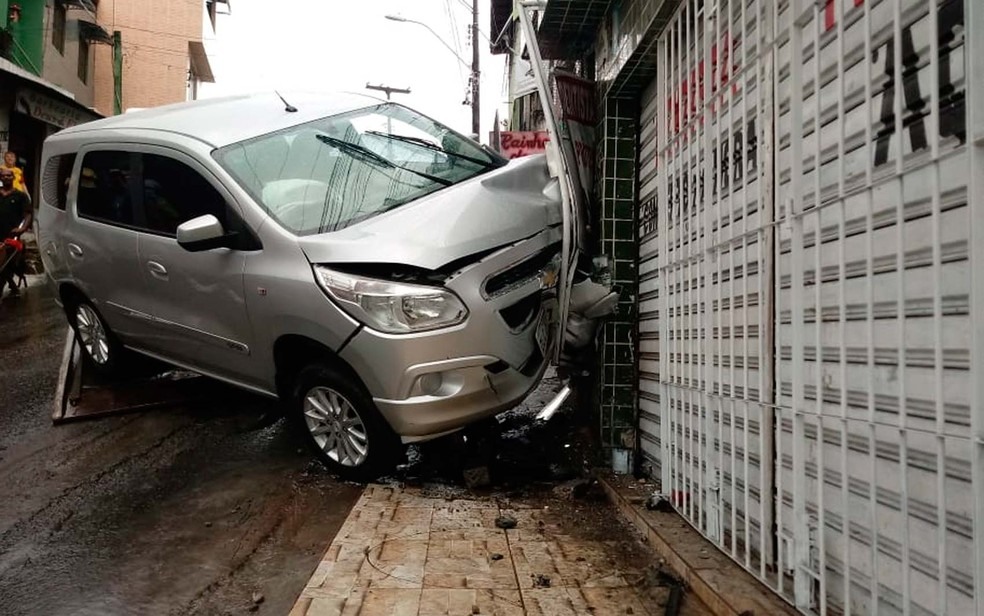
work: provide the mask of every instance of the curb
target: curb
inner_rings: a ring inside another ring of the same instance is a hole
[[[630,500],[626,490],[619,490],[617,478],[607,471],[594,473],[611,502],[627,520],[641,532],[652,549],[667,561],[667,565],[681,578],[689,589],[717,616],[746,616],[785,615],[794,616],[798,613],[769,589],[713,545],[676,513],[659,513],[646,510],[640,498]]]

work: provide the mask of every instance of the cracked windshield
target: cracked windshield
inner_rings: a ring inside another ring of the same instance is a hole
[[[319,120],[229,146],[218,151],[215,156],[269,214],[297,236],[334,231],[398,207],[410,201],[503,165],[504,160],[441,124],[399,105],[384,104]]]

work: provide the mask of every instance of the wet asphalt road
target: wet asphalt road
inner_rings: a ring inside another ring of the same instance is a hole
[[[34,285],[21,300],[0,302],[0,501],[0,612],[6,615],[213,614],[286,614],[360,492],[360,487],[336,482],[311,459],[282,421],[262,421],[270,403],[259,400],[250,404],[161,410],[55,426],[51,426],[52,399],[66,330],[64,318],[45,287]],[[254,593],[262,594],[262,603],[254,604]]]

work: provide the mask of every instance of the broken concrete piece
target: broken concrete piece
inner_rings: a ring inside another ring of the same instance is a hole
[[[547,588],[551,587],[551,579],[549,576],[541,574],[530,574],[533,581],[533,588]]]
[[[489,469],[486,465],[474,468],[466,469],[463,472],[463,478],[467,487],[471,489],[479,487],[485,487],[491,485],[491,479]]]
[[[646,508],[651,511],[668,512],[672,512],[673,510],[672,504],[667,495],[660,493],[655,493],[650,497],[646,503]]]

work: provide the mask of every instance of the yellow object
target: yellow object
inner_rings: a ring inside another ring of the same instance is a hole
[[[23,170],[15,166],[12,167],[5,165],[2,166],[5,168],[11,169],[14,175],[14,180],[13,184],[14,188],[21,191],[26,193],[27,191],[26,185],[24,181],[24,177]]]

